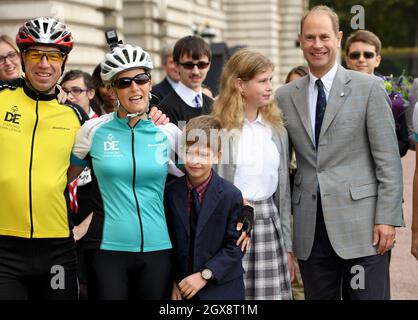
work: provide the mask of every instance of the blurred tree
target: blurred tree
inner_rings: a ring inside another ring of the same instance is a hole
[[[356,5],[360,5],[364,8],[365,22],[364,28],[373,32],[381,39],[383,48],[382,54],[383,58],[379,71],[385,74],[401,74],[404,69],[408,73],[418,77],[418,6],[418,0],[313,0],[309,0],[309,7],[322,4],[332,7],[337,13],[340,19],[340,30],[342,30],[344,35],[342,44],[344,49],[347,37],[354,31],[351,26],[351,20],[357,13],[351,13],[351,8]]]
[[[365,28],[375,33],[381,38],[384,47],[418,47],[418,30],[417,26],[418,8],[418,0],[322,0],[310,0],[310,7],[321,4],[324,4],[331,7],[336,11],[340,18],[340,28],[344,33],[344,41],[350,33],[354,31],[350,25],[351,20],[354,15],[350,11],[353,6],[360,5],[364,7],[365,17]]]

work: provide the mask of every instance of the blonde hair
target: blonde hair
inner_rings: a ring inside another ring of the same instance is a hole
[[[245,117],[244,113],[245,101],[236,85],[237,78],[245,82],[253,79],[258,75],[265,72],[270,69],[274,69],[274,66],[270,59],[258,52],[250,49],[241,49],[230,58],[224,67],[221,75],[220,84],[220,91],[219,95],[215,101],[212,113],[219,121],[223,129],[231,130],[235,128],[242,129]],[[268,104],[260,108],[259,111],[265,121],[275,129],[280,130],[284,125],[282,112],[272,99]]]
[[[12,38],[6,35],[0,35],[0,43],[4,42],[5,43],[6,43],[12,47],[17,53],[21,53],[20,52],[17,46],[13,40],[12,39]]]

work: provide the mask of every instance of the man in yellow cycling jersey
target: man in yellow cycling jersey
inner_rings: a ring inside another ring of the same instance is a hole
[[[68,221],[67,206],[64,193],[67,183],[67,170],[69,166],[70,156],[76,133],[86,116],[76,105],[60,104],[57,100],[57,82],[63,71],[69,53],[74,45],[71,33],[63,23],[51,18],[37,18],[26,22],[20,29],[16,37],[16,42],[22,54],[22,65],[26,76],[9,82],[0,82],[0,179],[0,192],[2,196],[0,203],[0,299],[77,299],[76,257],[73,239]]]

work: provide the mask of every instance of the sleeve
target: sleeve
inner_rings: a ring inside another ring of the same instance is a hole
[[[169,167],[168,169],[170,174],[171,174],[177,177],[183,176],[184,174],[175,164],[175,154],[179,154],[182,132],[177,126],[172,123],[167,123],[169,124],[158,126],[161,128],[168,138],[171,151],[171,155],[168,163]]]
[[[280,214],[280,223],[283,231],[283,235],[285,247],[287,252],[292,252],[292,230],[291,223],[292,219],[291,214],[291,197],[290,188],[289,165],[289,140],[287,132],[284,127],[279,136],[282,148],[280,152],[280,156],[281,162],[279,170],[279,184],[277,192],[278,192],[278,200],[276,200]]]
[[[391,111],[389,98],[383,86],[383,83],[375,80],[370,89],[370,93],[366,113],[366,126],[371,153],[375,166],[375,172],[378,183],[378,191],[375,220],[375,224],[383,224],[395,226],[404,226],[402,207],[403,184],[402,179],[402,170],[395,130],[394,118]]]
[[[227,225],[224,236],[224,243],[222,248],[210,260],[205,263],[205,267],[209,268],[213,273],[216,282],[219,284],[225,283],[239,276],[243,272],[242,267],[237,268],[237,261],[241,267],[241,262],[244,254],[239,246],[236,245],[236,242],[239,237],[239,233],[236,229],[236,225],[238,216],[242,210],[243,204],[243,199],[240,191],[238,189],[230,196],[233,197],[232,206],[229,208],[224,208],[229,210]]]
[[[96,121],[95,120],[99,118],[95,118],[90,120],[83,124],[81,128],[77,132],[74,145],[72,150],[71,159],[71,164],[77,166],[81,167],[85,167],[88,163],[87,156],[90,150],[92,142],[94,130]]]
[[[407,152],[409,149],[409,143],[408,130],[406,118],[406,114],[402,114],[395,122],[396,126],[396,134],[398,142],[399,149],[400,155],[401,157],[405,156]]]

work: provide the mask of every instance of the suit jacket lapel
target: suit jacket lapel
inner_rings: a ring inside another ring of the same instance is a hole
[[[346,85],[351,79],[346,71],[343,67],[339,66],[333,82],[328,100],[324,117],[322,125],[319,140],[323,136],[343,104],[351,92],[351,88]]]
[[[308,95],[309,77],[305,76],[301,81],[296,84],[295,88],[291,94],[293,102],[301,120],[304,127],[313,145],[314,144],[314,140],[311,121],[310,120],[310,112],[308,106]]]
[[[213,171],[212,176],[212,180],[204,196],[204,198],[200,212],[197,226],[196,231],[196,237],[199,235],[205,225],[216,208],[219,202],[220,198],[220,194],[222,191],[222,185],[221,180],[215,171]]]

